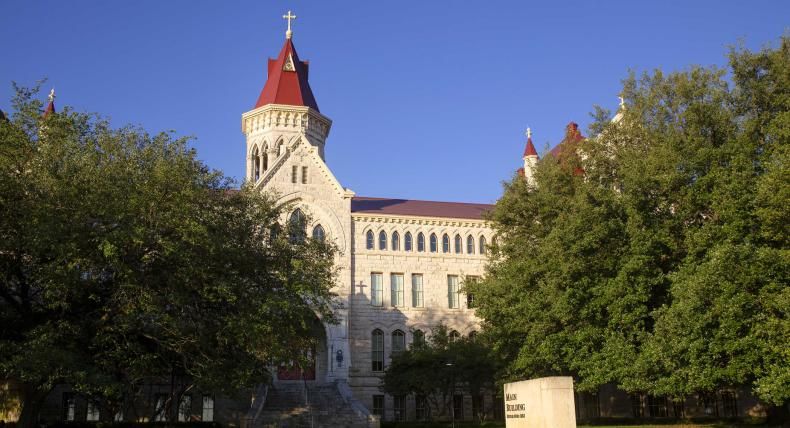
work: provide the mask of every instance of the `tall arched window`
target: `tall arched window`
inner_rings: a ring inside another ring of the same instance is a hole
[[[458,254],[462,253],[462,240],[461,236],[457,234],[454,238],[454,250],[456,254]]]
[[[412,346],[420,346],[425,344],[425,335],[423,331],[418,329],[413,331],[413,339]]]
[[[403,331],[399,330],[395,330],[392,334],[392,342],[391,349],[392,357],[394,357],[405,351],[406,344],[405,343],[405,335]]]
[[[391,247],[392,251],[399,251],[400,249],[400,239],[399,234],[396,230],[396,232],[393,232],[391,240]]]
[[[260,169],[260,156],[259,151],[257,145],[253,150],[252,158],[253,166],[253,178],[256,182],[259,180],[261,172]]]
[[[484,255],[487,253],[487,247],[486,240],[484,236],[480,236],[479,241],[479,254]]]
[[[424,252],[425,250],[425,240],[424,233],[420,232],[417,237],[417,251],[420,252]]]
[[[371,370],[374,371],[383,371],[384,361],[384,333],[380,329],[376,329],[372,331],[371,340],[371,359],[372,363]]]
[[[496,236],[492,237],[492,245],[495,249],[497,246],[498,241]]]
[[[404,237],[404,251],[408,252],[412,251],[412,235],[410,232],[406,232],[405,236]]]
[[[313,239],[320,242],[324,242],[325,238],[325,232],[323,227],[319,224],[314,227],[312,234]]]
[[[374,240],[374,234],[373,232],[369,230],[366,234],[366,249],[371,250],[375,249],[374,248],[375,241]]]
[[[265,151],[262,155],[262,168],[263,172],[266,172],[268,169],[268,155]]]
[[[452,330],[449,334],[449,338],[450,342],[452,342],[456,341],[460,338],[460,334],[458,331],[454,330]]]
[[[450,239],[448,235],[444,234],[442,238],[442,249],[444,253],[449,253],[450,251]]]
[[[281,139],[278,143],[277,148],[277,152],[278,156],[281,156],[284,152],[285,146],[283,141]]]
[[[386,250],[387,248],[387,236],[385,232],[382,230],[379,234],[379,250]]]
[[[475,244],[472,235],[468,235],[467,240],[467,254],[474,254],[475,252]]]
[[[303,242],[305,235],[305,230],[306,226],[305,221],[305,217],[302,211],[297,208],[291,215],[289,221],[289,236],[291,243],[298,243]]]
[[[438,242],[437,237],[435,234],[431,234],[430,237],[430,252],[437,252],[438,250]]]

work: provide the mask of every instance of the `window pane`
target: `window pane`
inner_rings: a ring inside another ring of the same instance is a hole
[[[307,184],[308,180],[308,168],[307,166],[303,166],[302,169],[302,184]]]
[[[374,306],[383,306],[383,275],[380,273],[371,273],[371,304]]]
[[[412,251],[412,236],[410,232],[405,233],[404,242],[404,250],[407,251]]]
[[[214,419],[214,400],[213,396],[209,395],[204,395],[202,401],[202,421],[207,422],[212,422]]]
[[[296,209],[291,215],[289,221],[290,243],[299,243],[304,241],[306,231],[305,230],[306,226],[305,217],[303,213],[300,209]]]
[[[191,421],[191,406],[192,404],[190,395],[183,395],[180,401],[178,411],[178,421],[182,422]]]
[[[423,292],[423,274],[412,274],[412,307],[424,307]]]
[[[485,237],[481,236],[479,239],[479,254],[484,255],[486,254],[486,241]]]
[[[63,420],[68,421],[74,421],[76,414],[76,402],[75,397],[73,393],[63,393],[62,399],[63,411]]]
[[[404,421],[406,412],[406,403],[405,396],[399,395],[393,397],[394,401],[394,410],[393,408],[394,416],[394,421]]]
[[[295,184],[297,182],[298,166],[294,165],[293,164],[292,169],[291,182]]]
[[[400,245],[399,236],[398,232],[394,232],[392,236],[391,247],[392,251],[397,251],[400,249]]]
[[[154,421],[159,422],[166,421],[166,412],[165,406],[167,395],[165,394],[156,394],[155,408],[154,415]]]
[[[475,253],[475,249],[474,240],[472,236],[470,234],[467,238],[467,254],[473,254]]]
[[[382,330],[377,329],[372,332],[371,343],[371,357],[372,365],[371,367],[372,371],[383,371],[384,351],[384,336]]]
[[[462,239],[460,235],[456,235],[454,238],[454,249],[455,253],[459,254],[462,253]]]
[[[379,250],[386,250],[387,248],[387,236],[385,232],[382,230],[379,234]]]
[[[454,275],[448,275],[448,302],[449,308],[459,308],[458,301],[458,276]]]
[[[86,416],[86,421],[99,421],[100,417],[99,407],[95,401],[89,399],[87,403]]]
[[[313,230],[313,239],[320,242],[324,242],[325,238],[325,232],[322,226],[319,223]]]
[[[425,336],[423,331],[421,330],[414,330],[413,335],[413,346],[420,346],[424,344],[425,342]]]
[[[372,412],[374,415],[378,415],[383,417],[384,413],[384,395],[373,395],[373,407]]]
[[[437,237],[435,234],[431,234],[430,239],[430,251],[433,252],[437,252],[438,250],[438,244]]]
[[[366,235],[366,249],[371,250],[375,249],[374,248],[374,235],[372,231],[368,231]]]
[[[445,253],[451,252],[450,251],[450,239],[448,235],[446,234],[444,234],[442,239],[443,251]]]
[[[428,405],[427,398],[423,395],[415,395],[415,401],[416,419],[420,421],[428,419]]]
[[[396,356],[405,350],[405,334],[401,330],[397,330],[392,333],[392,357]]]
[[[404,306],[404,298],[403,275],[401,274],[391,274],[391,304],[394,306]]]
[[[424,252],[425,250],[425,239],[423,233],[419,233],[418,235],[417,250],[419,252]]]

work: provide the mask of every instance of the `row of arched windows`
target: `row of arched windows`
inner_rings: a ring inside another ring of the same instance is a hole
[[[260,178],[269,168],[269,155],[268,144],[265,143],[260,151],[258,145],[255,145],[251,153],[252,169],[252,178],[257,182]],[[276,146],[276,154],[278,158],[284,152],[284,143],[281,139]]]
[[[382,330],[377,328],[372,331],[371,336],[371,371],[384,371],[384,366],[385,347],[384,338],[385,334]],[[391,333],[391,356],[393,357],[406,350],[406,338],[405,334],[402,330],[398,329]],[[413,340],[411,346],[417,346],[425,343],[425,333],[420,329],[412,331]],[[461,336],[457,330],[452,330],[448,335],[450,341],[458,340]],[[474,338],[477,332],[473,331],[468,334],[470,338]]]
[[[441,240],[441,253],[469,254],[473,254],[477,253],[483,255],[487,253],[487,242],[485,236],[481,235],[477,241],[471,234],[466,237],[465,242],[460,234],[456,234],[452,240],[448,234],[443,234]],[[401,251],[401,238],[399,232],[395,231],[389,238],[385,231],[379,231],[377,239],[373,231],[369,230],[366,234],[366,249],[371,250],[377,249],[384,250]],[[435,253],[440,251],[438,236],[434,232],[429,235],[427,249],[425,236],[422,232],[418,233],[416,239],[416,245],[411,232],[406,232],[403,238],[403,250],[409,252],[414,251],[416,246],[416,252],[423,252],[427,251]]]

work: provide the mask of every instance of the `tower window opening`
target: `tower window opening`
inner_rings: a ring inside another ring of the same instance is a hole
[[[301,179],[302,184],[307,184],[308,182],[308,168],[307,166],[303,166],[302,169],[302,181]]]

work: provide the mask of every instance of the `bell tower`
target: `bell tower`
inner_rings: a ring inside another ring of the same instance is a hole
[[[309,63],[299,59],[292,40],[291,20],[297,18],[289,12],[282,17],[288,20],[288,28],[285,42],[277,58],[268,60],[268,77],[254,108],[242,115],[242,130],[246,138],[246,179],[258,185],[265,185],[265,178],[276,167],[278,162],[288,150],[292,150],[296,145],[304,142],[312,146],[323,160],[325,142],[331,127],[331,120],[320,112],[308,81]]]

